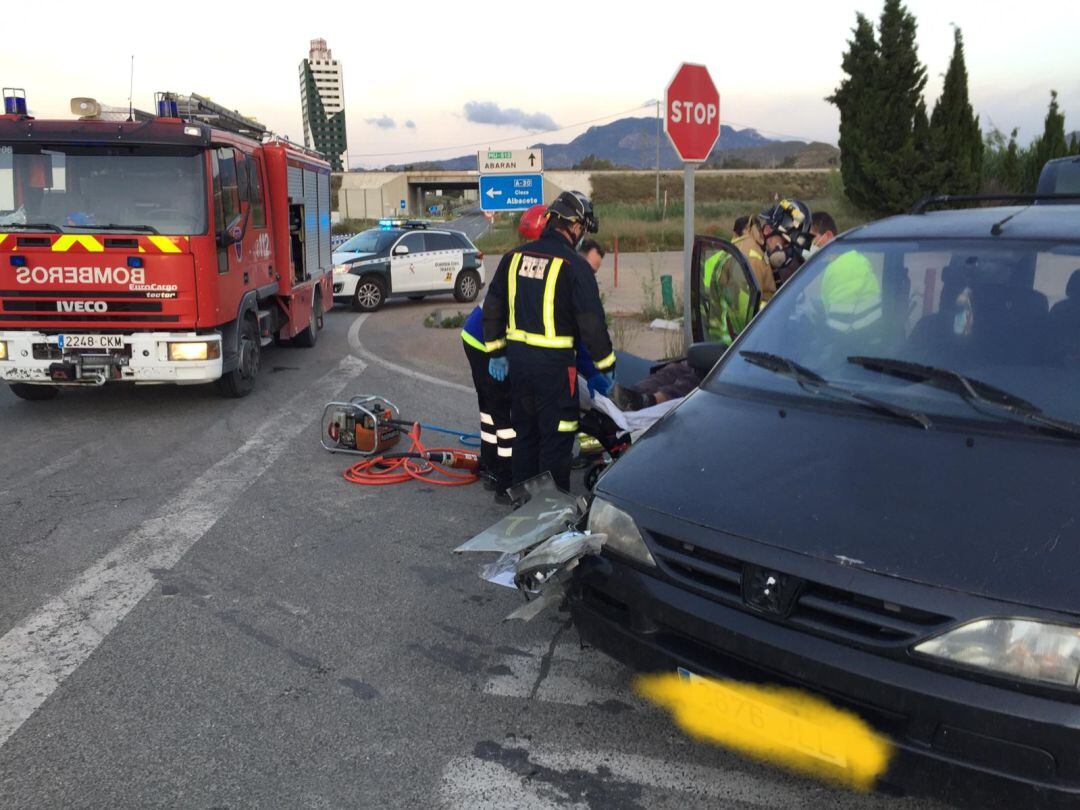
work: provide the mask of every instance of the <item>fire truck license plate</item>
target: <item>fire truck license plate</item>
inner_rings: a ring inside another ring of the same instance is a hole
[[[58,348],[63,349],[123,349],[123,335],[72,334],[60,334],[58,338]]]

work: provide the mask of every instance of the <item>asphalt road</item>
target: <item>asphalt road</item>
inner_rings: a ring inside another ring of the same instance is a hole
[[[450,228],[464,232],[474,242],[490,229],[490,224],[479,207],[479,206],[460,210],[460,216],[445,223],[444,227]]]
[[[268,348],[256,393],[243,400],[221,400],[211,388],[146,388],[66,392],[53,402],[27,403],[0,389],[0,719],[0,808],[32,808],[667,807],[923,808],[927,803],[842,793],[687,739],[662,712],[633,696],[630,673],[579,643],[564,614],[543,615],[528,625],[500,623],[519,597],[477,578],[478,559],[453,556],[451,549],[505,513],[480,486],[450,489],[420,484],[365,490],[340,477],[349,461],[319,448],[319,418],[325,401],[362,392],[380,393],[399,403],[406,416],[471,428],[476,404],[469,389],[387,366],[382,358],[401,327],[336,309],[315,349]],[[417,321],[430,306],[414,305]]]

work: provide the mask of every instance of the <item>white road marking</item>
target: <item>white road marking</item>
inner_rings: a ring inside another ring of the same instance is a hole
[[[685,807],[693,798],[705,806],[722,807],[738,802],[761,807],[802,807],[807,797],[804,791],[734,768],[715,768],[694,764],[678,758],[656,758],[613,750],[580,750],[534,746],[520,739],[503,742],[501,748],[527,752],[529,767],[524,774],[493,758],[462,756],[451,759],[444,768],[440,789],[441,806],[480,810],[502,808],[529,810],[562,806],[574,797],[560,787],[558,775],[572,775],[570,782],[581,787],[581,771],[592,775],[598,783],[624,783],[645,789],[636,802],[647,807],[659,805]],[[545,774],[544,770],[558,772],[553,775]]]
[[[80,666],[155,584],[150,570],[172,568],[268,468],[283,454],[290,440],[308,430],[320,407],[365,370],[365,362],[347,355],[336,368],[292,398],[276,414],[256,427],[244,444],[204,472],[124,538],[118,546],[80,574],[66,591],[50,600],[0,638],[0,747],[4,744],[64,680]]]
[[[397,364],[387,360],[373,353],[364,347],[359,338],[359,331],[370,313],[361,313],[350,326],[348,333],[348,343],[355,352],[366,359],[404,376],[445,387],[475,396],[475,390],[471,387],[422,373]]]

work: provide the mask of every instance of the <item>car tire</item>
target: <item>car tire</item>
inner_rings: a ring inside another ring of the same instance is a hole
[[[378,275],[368,275],[362,277],[358,282],[354,293],[352,306],[355,311],[364,312],[374,312],[381,308],[385,302],[387,293],[386,282]]]
[[[239,326],[238,342],[239,346],[239,359],[237,368],[223,375],[216,383],[218,389],[222,396],[230,398],[241,398],[247,396],[253,390],[261,362],[261,349],[259,332],[254,317],[249,315],[245,317]]]
[[[301,332],[294,337],[294,345],[304,348],[311,348],[316,345],[319,331],[323,328],[324,318],[321,289],[316,287],[313,293],[313,298],[308,326]]]
[[[479,294],[480,288],[480,275],[474,270],[464,270],[459,273],[455,282],[454,291],[454,297],[460,303],[466,303],[475,301]]]
[[[21,399],[29,401],[45,401],[53,399],[58,395],[59,391],[56,386],[19,383],[12,383],[9,387],[14,395]]]

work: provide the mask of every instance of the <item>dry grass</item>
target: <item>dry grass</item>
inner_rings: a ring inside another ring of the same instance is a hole
[[[746,172],[700,171],[695,175],[695,198],[698,203],[749,200],[761,201],[758,207],[777,195],[806,199],[827,196],[830,192],[831,173],[792,170],[781,172]],[[656,176],[636,173],[614,174],[592,174],[593,200],[596,204],[618,203],[655,203]],[[683,182],[681,176],[661,175],[661,200],[666,192],[669,202],[681,201],[683,197]]]

